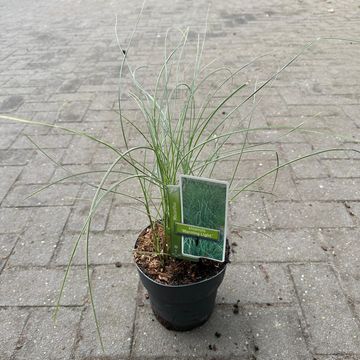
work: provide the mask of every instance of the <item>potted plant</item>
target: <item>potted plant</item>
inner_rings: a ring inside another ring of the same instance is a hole
[[[247,94],[238,100],[242,90],[250,87],[247,82],[237,83],[236,76],[257,60],[255,59],[233,72],[225,67],[211,69],[211,63],[203,65],[201,61],[205,43],[198,37],[195,43],[196,49],[192,69],[187,68],[188,61],[184,61],[189,31],[180,32],[180,40],[168,50],[169,32],[166,36],[163,62],[156,79],[154,87],[150,90],[141,82],[141,68],[133,69],[129,61],[131,38],[126,49],[121,48],[123,57],[120,68],[119,113],[119,124],[122,135],[123,149],[84,132],[46,123],[25,120],[7,116],[0,117],[30,124],[52,127],[85,137],[108,148],[114,155],[114,161],[103,173],[101,181],[96,185],[86,180],[86,184],[97,189],[80,233],[75,242],[60,291],[58,305],[60,301],[69,271],[80,240],[84,236],[86,240],[86,265],[90,298],[99,335],[100,331],[93,300],[89,266],[89,237],[93,217],[100,204],[110,193],[127,197],[140,204],[148,220],[148,224],[134,241],[134,258],[141,280],[148,291],[153,310],[159,321],[169,329],[187,330],[200,325],[208,319],[213,309],[217,290],[225,274],[226,265],[229,260],[229,246],[226,240],[226,220],[216,234],[217,240],[222,239],[221,257],[209,259],[210,250],[203,251],[192,257],[179,249],[179,243],[183,246],[186,239],[200,243],[209,242],[210,235],[201,233],[206,227],[202,219],[195,224],[184,220],[184,181],[179,185],[179,179],[199,178],[212,183],[217,183],[207,179],[217,179],[217,167],[220,162],[232,159],[234,165],[226,186],[225,195],[217,199],[215,189],[200,198],[213,199],[206,204],[209,214],[214,212],[214,202],[222,210],[220,218],[225,219],[227,202],[239,197],[244,191],[259,191],[272,194],[272,188],[259,190],[253,187],[266,177],[272,176],[274,185],[279,170],[299,160],[328,151],[350,150],[337,148],[320,150],[282,163],[276,150],[262,147],[257,143],[248,143],[250,134],[275,128],[252,126],[254,111],[261,100],[257,98],[260,91],[274,80],[286,68],[318,40],[307,45],[278,71],[261,84],[255,84]],[[239,184],[236,180],[236,173],[240,169],[242,157],[255,152],[268,152],[274,156],[277,165],[245,184]],[[123,89],[125,68],[132,85],[126,95],[138,106],[143,118],[137,122],[125,115]],[[89,175],[90,171],[68,175],[38,190],[38,192],[67,179]],[[276,127],[282,132],[279,136],[286,136],[295,131],[307,131],[299,125],[295,127]],[[127,183],[136,181],[139,186],[139,194],[134,195],[125,192]],[[240,124],[236,119],[236,112],[247,104],[251,105]],[[181,224],[190,225],[201,229],[177,229]],[[220,82],[213,81],[220,75],[224,75]],[[195,192],[190,197],[194,200],[199,193]]]

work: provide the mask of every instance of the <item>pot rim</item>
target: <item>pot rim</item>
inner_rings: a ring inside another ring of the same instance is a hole
[[[190,284],[186,284],[174,285],[164,284],[156,281],[151,278],[146,274],[144,272],[138,265],[135,261],[135,264],[139,272],[150,281],[155,284],[161,286],[169,288],[182,288],[194,286],[211,280],[222,274],[226,269],[226,268],[227,263],[218,273],[213,276],[200,281],[195,282]]]

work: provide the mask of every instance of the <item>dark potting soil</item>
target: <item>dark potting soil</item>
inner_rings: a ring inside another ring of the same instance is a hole
[[[144,230],[137,240],[134,252],[134,258],[136,263],[145,274],[155,281],[163,284],[172,285],[181,285],[190,284],[211,278],[221,271],[229,261],[230,248],[228,242],[227,243],[225,262],[221,263],[207,259],[201,259],[197,262],[179,259],[163,255],[161,256],[156,253],[154,242],[154,232],[149,226],[146,230]],[[160,239],[160,243],[164,241],[164,229],[159,223],[156,228],[157,235]]]

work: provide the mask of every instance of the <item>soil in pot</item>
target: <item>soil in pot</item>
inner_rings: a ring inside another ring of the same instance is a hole
[[[160,256],[156,254],[154,242],[154,236],[158,236],[161,246],[164,247],[164,230],[161,224],[156,224],[155,229],[147,228],[140,234],[135,246],[134,257],[136,263],[141,270],[149,277],[156,282],[173,286],[180,285],[186,285],[202,281],[212,277],[219,273],[226,265],[229,261],[230,248],[228,242],[227,245],[225,262],[222,263],[206,259],[201,259],[197,262],[188,261],[175,258],[168,256]]]

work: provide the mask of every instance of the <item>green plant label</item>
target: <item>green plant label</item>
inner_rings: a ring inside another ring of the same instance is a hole
[[[177,225],[181,220],[181,212],[180,189],[180,185],[168,185],[167,188],[169,207],[169,217],[167,222],[168,226],[166,233],[170,235],[170,239],[168,239],[170,246],[169,252],[173,256],[178,258],[185,259],[193,261],[198,261],[198,259],[186,256],[183,255],[181,250],[182,236],[178,231]]]
[[[168,185],[167,187],[169,206],[169,221],[167,222],[169,227],[168,232],[170,235],[170,251],[171,255],[177,257],[181,257],[182,253],[181,252],[181,235],[177,234],[175,228],[175,223],[181,221],[181,215],[180,192],[180,187],[177,185]]]
[[[184,256],[196,258],[206,258],[222,262],[225,260],[226,237],[227,221],[228,187],[228,182],[184,175],[180,175],[180,182],[181,218],[181,223],[176,225],[177,230],[182,233],[181,250]]]

